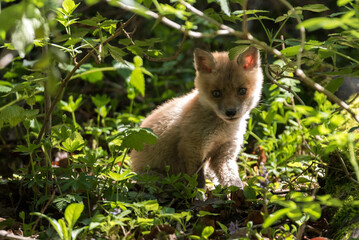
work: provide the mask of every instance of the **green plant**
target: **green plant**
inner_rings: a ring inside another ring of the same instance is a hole
[[[83,228],[74,229],[75,224],[81,215],[82,212],[84,208],[84,205],[79,203],[75,203],[68,205],[67,208],[66,207],[64,214],[65,221],[62,219],[57,220],[49,217],[44,214],[36,212],[31,215],[36,215],[44,218],[47,219],[52,226],[55,230],[60,238],[61,239],[65,240],[69,240],[76,239],[78,235],[83,229]]]

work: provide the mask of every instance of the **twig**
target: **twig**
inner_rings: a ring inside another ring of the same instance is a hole
[[[266,64],[265,69],[266,76],[267,76],[269,80],[273,82],[274,84],[283,89],[289,92],[299,101],[301,105],[305,105],[305,104],[301,98],[289,87],[285,86],[280,83],[274,78],[270,75],[269,70],[269,64]]]
[[[183,35],[182,42],[181,40],[180,46],[176,52],[175,55],[169,57],[159,58],[154,58],[144,53],[145,58],[149,60],[149,61],[160,62],[164,62],[173,60],[177,58],[182,51],[183,46],[186,39],[186,35]],[[136,45],[135,43],[128,32],[123,28],[124,33],[126,37],[130,40],[132,45]]]
[[[302,54],[303,52],[306,39],[305,32],[305,28],[302,26],[300,26],[300,33],[301,37],[300,46],[297,56],[297,69],[301,69],[301,62]],[[299,16],[292,5],[287,1],[285,0],[281,0],[282,3],[287,6],[287,8],[291,10],[298,23],[299,24],[303,23],[302,22]]]
[[[35,240],[35,238],[26,237],[15,235],[4,230],[0,230],[0,240],[5,239],[3,240],[7,239],[6,240],[10,239],[17,240]]]
[[[80,66],[86,62],[96,51],[99,47],[98,45],[97,47],[93,49],[75,65],[71,72],[62,80],[58,91],[48,111],[45,115],[44,120],[42,127],[40,131],[36,142],[39,143],[41,139],[45,129],[46,125],[49,120],[50,116],[61,97],[63,92],[72,76]],[[123,27],[125,27],[134,19],[136,15],[133,15],[132,17],[123,24],[123,26],[116,30],[116,32],[102,43],[102,46],[106,44],[117,37],[121,34],[123,33]]]
[[[242,30],[243,33],[246,34],[248,33],[247,28],[247,13],[246,15],[247,7],[247,2],[248,2],[247,0],[243,0],[242,7],[243,11],[243,15]]]
[[[46,204],[41,211],[42,214],[44,214],[44,213],[52,201],[53,201],[56,191],[54,190],[50,198],[47,202]],[[38,222],[39,222],[41,217],[39,216],[38,216],[34,225],[33,224],[32,233],[36,231],[35,230],[37,226]]]
[[[343,159],[338,152],[339,151],[336,151],[336,155],[337,155],[342,165],[347,178],[349,179],[347,180],[349,180],[355,184],[359,186],[359,182],[353,178],[352,178],[350,173],[349,172]]]

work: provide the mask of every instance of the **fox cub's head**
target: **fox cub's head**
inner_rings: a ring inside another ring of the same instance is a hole
[[[260,98],[263,79],[263,75],[260,66],[260,55],[258,50],[254,47],[250,47],[245,51],[239,55],[237,59],[230,61],[227,52],[216,52],[212,53],[198,49],[194,50],[194,64],[196,71],[195,85],[199,92],[199,98],[202,105],[210,107],[222,119],[226,121],[234,121],[249,113],[256,105]]]

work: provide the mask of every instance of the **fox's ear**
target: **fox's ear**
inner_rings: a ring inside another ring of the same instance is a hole
[[[260,55],[258,49],[254,47],[250,46],[247,50],[238,56],[237,61],[240,67],[244,67],[242,68],[246,70],[251,70],[260,66]]]
[[[210,73],[214,70],[216,63],[216,62],[212,54],[209,52],[196,48],[194,51],[194,65],[196,70],[200,72]]]

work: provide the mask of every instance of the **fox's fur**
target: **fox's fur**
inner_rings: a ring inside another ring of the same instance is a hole
[[[243,142],[243,136],[246,130],[249,113],[259,102],[262,88],[263,76],[260,66],[260,56],[258,51],[255,47],[250,47],[235,60],[230,61],[227,52],[217,52],[211,53],[198,49],[194,50],[194,65],[196,70],[195,89],[188,94],[171,100],[165,103],[152,112],[144,121],[140,127],[150,128],[159,136],[156,144],[146,146],[143,151],[135,151],[131,153],[133,171],[140,173],[145,173],[148,165],[152,171],[165,174],[166,165],[170,165],[170,173],[186,173],[192,176],[204,164],[198,178],[198,185],[204,187],[204,178],[211,180],[214,184],[243,186],[239,176],[237,158]]]

